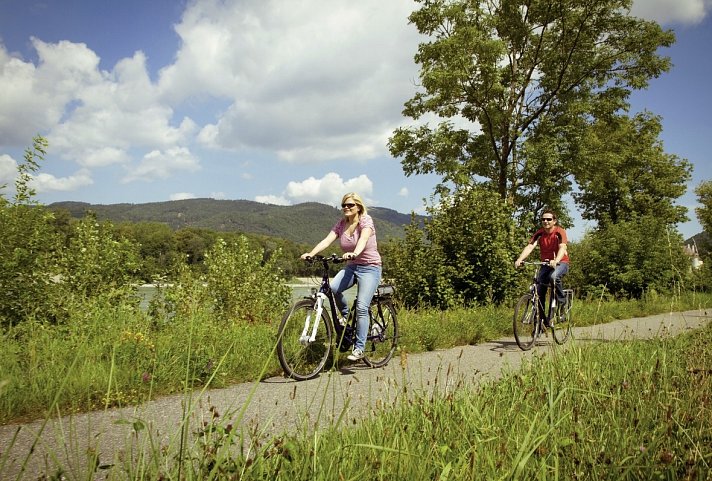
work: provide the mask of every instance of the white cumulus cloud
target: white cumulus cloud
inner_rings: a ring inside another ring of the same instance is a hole
[[[159,85],[163,96],[176,101],[207,93],[229,102],[229,106],[215,121],[203,126],[198,138],[206,146],[229,149],[259,149],[277,153],[280,159],[291,162],[320,162],[341,158],[369,159],[386,153],[384,132],[391,132],[401,121],[402,104],[412,91],[417,70],[412,58],[418,41],[416,29],[408,24],[407,17],[417,6],[413,0],[362,0],[358,2],[334,1],[325,8],[323,2],[315,0],[286,2],[273,0],[217,1],[205,0],[192,3],[175,29],[183,42],[174,63],[161,71]]]
[[[169,195],[169,200],[173,201],[177,200],[181,200],[192,199],[196,198],[196,195],[192,193],[182,192],[178,192],[180,193],[176,193]]]
[[[157,87],[153,84],[147,71],[145,55],[141,52],[120,60],[111,71],[99,70],[99,56],[84,44],[65,41],[49,43],[32,37],[32,44],[37,54],[37,64],[9,55],[4,46],[0,44],[0,121],[0,145],[23,145],[39,131],[48,138],[51,154],[56,154],[85,168],[93,169],[115,164],[129,165],[134,158],[144,158],[136,172],[138,177],[165,176],[174,171],[195,169],[199,159],[180,153],[198,131],[197,125],[187,117],[175,123],[173,107],[160,102]],[[80,180],[61,182],[49,176],[37,181],[42,185],[54,185],[53,190],[70,190],[72,185],[83,185]],[[152,154],[157,151],[165,152],[160,161],[152,161]],[[91,178],[86,170],[80,178]],[[176,165],[167,165],[174,160]]]
[[[72,175],[64,177],[57,177],[53,175],[45,173],[41,173],[33,176],[31,182],[31,186],[36,189],[37,193],[57,191],[61,191],[65,192],[77,190],[78,188],[94,184],[89,171],[86,169],[81,169]]]
[[[373,192],[373,183],[365,174],[345,181],[339,174],[331,172],[320,179],[310,177],[301,181],[290,181],[281,196],[256,196],[255,201],[283,205],[288,205],[305,202],[318,202],[330,205],[338,206],[344,194],[351,192],[357,192],[367,204],[371,203],[370,197]]]
[[[194,172],[200,170],[200,164],[187,148],[179,147],[175,147],[165,151],[155,150],[146,154],[138,165],[129,169],[129,173],[121,180],[124,182],[130,182],[140,180],[145,181],[149,181],[157,179],[166,179],[178,171]]]
[[[712,1],[708,0],[635,0],[631,12],[634,15],[643,18],[657,21],[658,23],[665,24],[677,23],[682,24],[696,24],[702,21],[712,7]]]
[[[10,156],[6,154],[2,154],[0,157],[0,186],[7,183],[13,182],[16,176],[17,172],[17,164],[15,160]]]
[[[281,205],[283,206],[293,204],[289,200],[285,198],[280,196],[268,195],[259,195],[261,196],[256,196],[254,200],[261,203],[277,205]]]

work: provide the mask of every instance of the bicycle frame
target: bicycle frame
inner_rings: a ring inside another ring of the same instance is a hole
[[[337,345],[341,348],[344,338],[348,342],[347,347],[355,341],[351,336],[355,336],[356,322],[356,305],[350,306],[348,319],[341,325],[341,313],[336,310],[336,299],[332,290],[329,274],[329,263],[340,264],[347,261],[333,253],[329,257],[317,256],[311,258],[308,262],[320,262],[323,269],[319,287],[309,296],[305,296],[306,299],[313,299],[315,303],[314,315],[315,319],[313,325],[309,316],[305,321],[303,330],[298,342],[305,346],[314,341],[318,332],[325,301],[329,302],[332,324],[336,333]],[[371,301],[371,305],[376,307],[377,315],[370,318],[371,326],[378,325],[378,332],[372,332],[371,328],[366,335],[366,341],[376,341],[381,342],[385,340],[384,333],[385,326],[378,320],[383,318],[383,297],[387,297],[393,294],[393,287],[379,285]]]
[[[542,267],[550,265],[546,260],[542,262],[525,262],[524,265],[536,265],[537,267],[533,276],[532,283],[529,288],[536,307],[537,306],[541,305],[542,309],[541,312],[545,314],[544,317],[537,314],[537,318],[540,323],[544,321],[550,322],[554,316],[557,303],[555,293],[555,289],[553,281],[549,281],[545,293],[548,293],[549,301],[547,313],[546,298],[540,299],[538,286],[542,283],[539,282],[539,275]]]
[[[320,288],[309,297],[315,300],[316,307],[315,312],[315,321],[311,327],[311,336],[306,335],[309,331],[311,321],[309,317],[305,320],[304,329],[300,338],[300,342],[304,344],[310,342],[314,342],[324,305],[324,301],[329,301],[330,306],[332,323],[338,334],[342,327],[338,321],[340,316],[337,314],[335,297],[330,285],[329,271],[328,266],[329,262],[334,263],[340,263],[344,260],[334,254],[330,255],[332,256],[313,258],[313,263],[318,261],[322,263],[323,270]]]
[[[571,335],[571,315],[570,311],[573,300],[573,291],[569,289],[563,289],[567,299],[566,309],[557,303],[554,281],[550,281],[547,285],[544,295],[549,297],[548,313],[546,306],[546,298],[542,299],[539,294],[541,268],[549,264],[548,262],[526,262],[525,265],[536,265],[537,268],[527,294],[523,295],[516,304],[513,321],[514,336],[517,343],[522,350],[528,350],[534,345],[542,332],[551,329],[554,340],[557,344],[564,344]]]

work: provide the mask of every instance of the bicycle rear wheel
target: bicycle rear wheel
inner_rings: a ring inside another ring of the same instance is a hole
[[[398,338],[398,327],[395,308],[389,301],[384,303],[372,304],[370,307],[370,321],[369,332],[365,348],[365,354],[364,361],[368,366],[376,368],[384,366],[389,362],[393,355],[397,346]]]
[[[315,377],[321,372],[328,361],[332,346],[332,325],[326,309],[322,310],[321,319],[316,319],[315,302],[309,299],[304,299],[293,304],[282,320],[278,332],[277,352],[280,364],[286,376],[298,380],[307,380]],[[317,329],[313,341],[310,341],[315,321],[317,324]],[[306,325],[306,337],[304,334]]]
[[[519,300],[515,308],[513,320],[513,329],[516,342],[520,349],[525,350],[531,349],[539,335],[539,327],[538,310],[534,303],[532,294],[525,294]]]
[[[563,306],[559,305],[557,308],[556,318],[552,327],[553,335],[555,342],[560,345],[565,343],[569,339],[572,329],[571,308],[572,302],[570,298],[569,301]]]

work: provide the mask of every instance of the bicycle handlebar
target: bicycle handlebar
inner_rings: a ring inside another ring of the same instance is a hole
[[[304,261],[308,263],[321,262],[326,265],[330,262],[336,264],[346,262],[343,258],[335,254],[331,254],[330,256],[317,255],[305,258]]]
[[[546,260],[544,261],[524,261],[520,264],[523,266],[526,265],[545,266],[549,266],[550,261]],[[559,262],[556,264],[558,265],[561,263]]]

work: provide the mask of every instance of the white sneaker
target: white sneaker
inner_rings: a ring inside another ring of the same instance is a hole
[[[361,349],[357,348],[354,348],[352,352],[352,353],[347,356],[347,359],[351,361],[355,361],[360,360],[364,358],[364,353]]]

